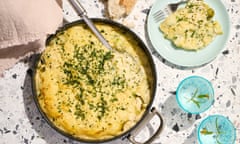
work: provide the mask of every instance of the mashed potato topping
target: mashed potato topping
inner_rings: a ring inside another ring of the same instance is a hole
[[[160,25],[160,29],[164,34],[165,37],[173,42],[177,47],[182,48],[188,50],[195,50],[203,48],[212,42],[217,35],[221,35],[223,33],[220,24],[212,19],[214,15],[214,10],[207,5],[203,0],[189,0],[189,1],[184,8],[180,8],[174,13],[168,16]]]
[[[38,98],[41,108],[48,117],[58,128],[75,137],[88,140],[96,140],[107,139],[119,135],[128,130],[141,118],[150,100],[152,87],[152,75],[150,65],[145,54],[136,41],[129,33],[118,28],[107,24],[97,23],[97,27],[114,48],[121,52],[110,51],[104,47],[84,24],[77,25],[60,32],[51,39],[46,49],[41,56],[40,61],[37,66],[36,77],[36,86],[38,94]]]

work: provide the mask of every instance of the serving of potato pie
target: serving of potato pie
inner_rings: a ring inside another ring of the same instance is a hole
[[[221,35],[223,32],[221,26],[217,21],[213,20],[214,14],[214,10],[202,0],[189,0],[184,8],[180,8],[175,12],[168,16],[160,25],[160,29],[163,33],[165,38],[166,38],[173,42],[173,43],[176,47],[181,48],[187,50],[197,50],[205,47],[211,43],[217,35]]]

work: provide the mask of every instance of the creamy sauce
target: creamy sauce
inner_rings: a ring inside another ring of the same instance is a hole
[[[164,34],[165,38],[166,38],[172,41],[177,47],[182,48],[188,50],[195,50],[203,48],[210,44],[214,39],[217,35],[221,35],[223,33],[220,24],[212,19],[214,15],[214,10],[207,5],[203,0],[190,0],[186,5],[184,8],[179,9],[174,13],[168,16],[160,25],[160,29]]]
[[[150,100],[152,88],[152,74],[150,65],[146,56],[139,46],[135,39],[128,33],[110,25],[98,23],[97,27],[113,48],[120,52],[112,52],[105,48],[83,23],[69,28],[59,33],[52,39],[42,55],[41,60],[38,64],[36,75],[36,84],[40,106],[51,121],[60,129],[78,138],[89,140],[95,140],[108,139],[121,134],[129,129],[136,124],[142,116]]]

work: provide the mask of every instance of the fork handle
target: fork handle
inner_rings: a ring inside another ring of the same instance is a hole
[[[86,11],[79,1],[75,0],[70,0],[71,3],[77,12],[78,12],[79,16],[81,16],[81,17],[88,14],[87,13]]]
[[[80,17],[82,17],[84,21],[92,31],[102,43],[104,46],[110,50],[112,50],[112,48],[105,38],[102,35],[95,26],[93,22],[87,17],[87,13],[83,6],[81,4],[78,0],[70,0],[71,3],[75,9],[78,13]]]

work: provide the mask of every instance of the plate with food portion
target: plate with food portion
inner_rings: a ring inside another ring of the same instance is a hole
[[[180,66],[189,67],[194,67],[201,66],[213,60],[221,51],[225,46],[228,40],[229,35],[230,31],[230,22],[227,10],[223,3],[219,0],[218,1],[206,0],[190,0],[185,3],[180,5],[176,12],[166,16],[163,20],[157,21],[154,19],[154,15],[157,11],[162,10],[170,3],[177,3],[179,0],[161,0],[154,3],[149,13],[147,21],[147,29],[148,37],[154,49],[160,54],[162,58],[166,59],[170,63]]]

